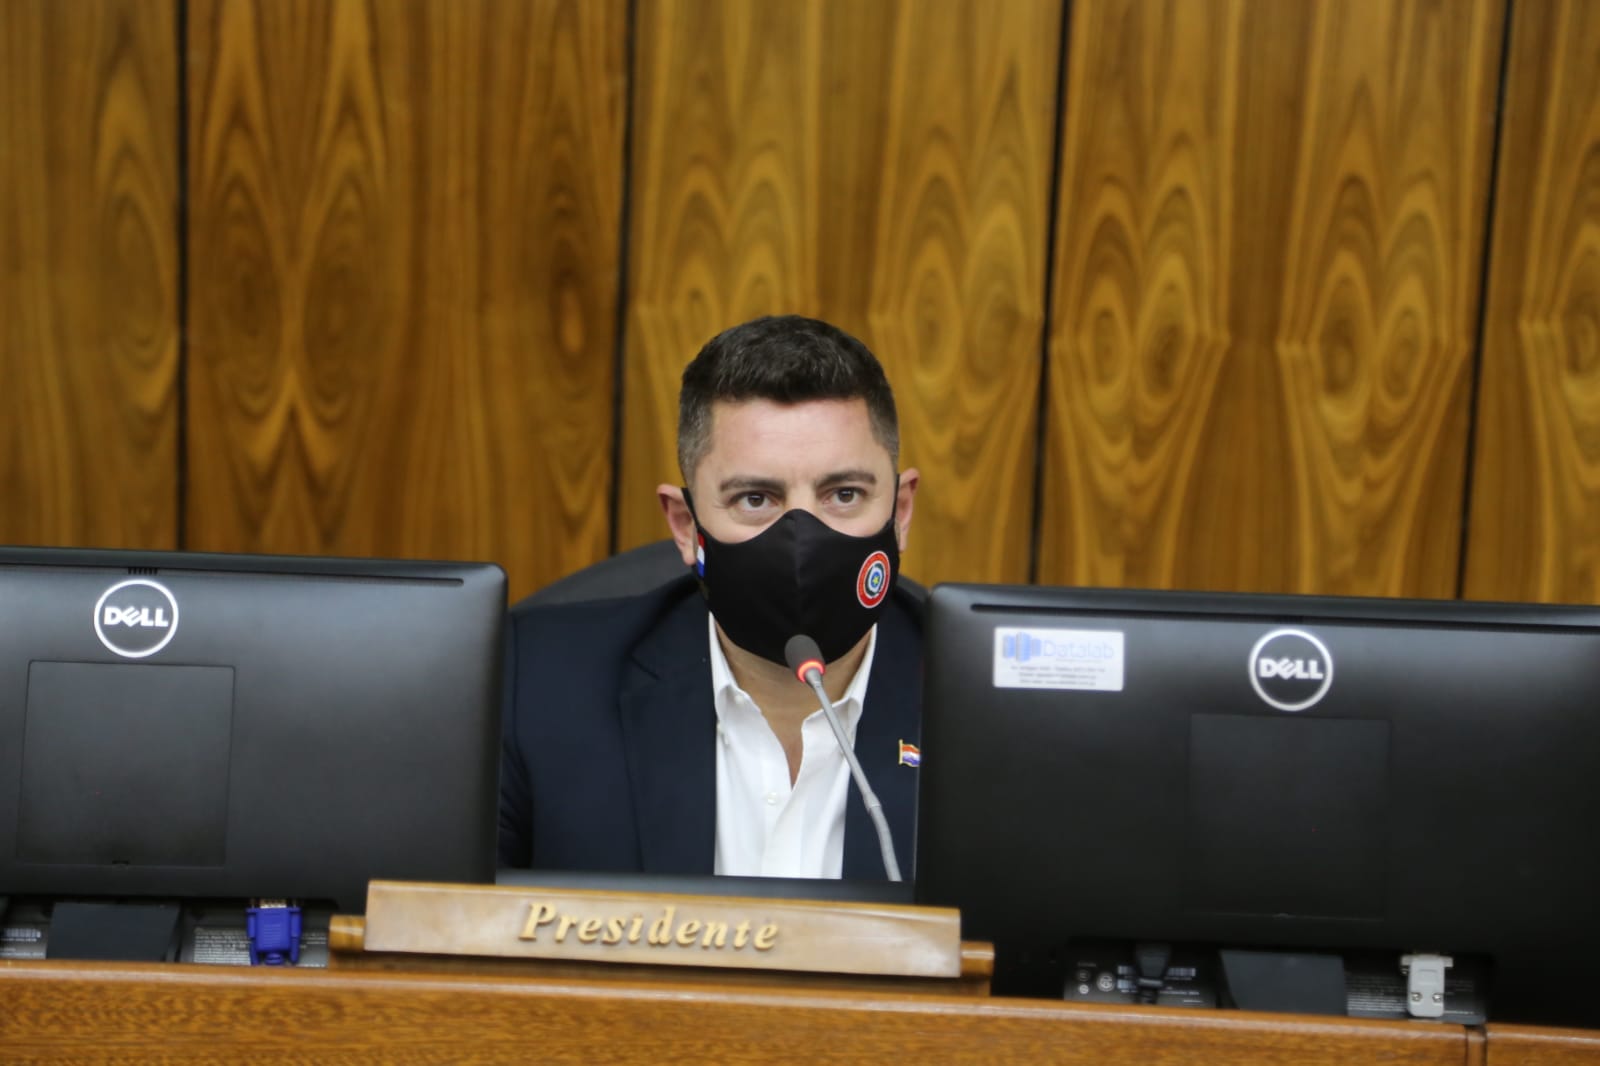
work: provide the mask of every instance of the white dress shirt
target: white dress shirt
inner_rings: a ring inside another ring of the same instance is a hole
[[[846,803],[850,786],[850,770],[821,707],[802,722],[802,762],[792,787],[784,748],[755,703],[734,679],[712,620],[710,624],[710,657],[715,708],[718,720],[716,767],[717,779],[715,873],[719,875],[838,878],[842,871]],[[852,745],[862,710],[876,643],[875,625],[859,668],[840,700],[832,704]]]

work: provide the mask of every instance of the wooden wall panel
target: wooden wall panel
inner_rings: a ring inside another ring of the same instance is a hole
[[[1514,4],[1493,230],[1464,595],[1474,598],[1600,602],[1600,7],[1584,0]]]
[[[626,0],[373,0],[366,2],[191,0],[190,13],[191,316],[189,544],[197,548],[493,559],[508,568],[513,597],[604,554],[608,537],[617,269],[625,83]]]
[[[5,0],[0,3],[0,543],[160,548],[176,547],[178,183],[176,20],[174,3],[145,0]]]
[[[1479,270],[1504,5],[1494,0],[1374,0],[1284,4],[1270,0],[1081,0],[1073,6],[1052,330],[1041,581],[1083,584],[1449,596],[1455,593]]]
[[[681,367],[719,329],[762,313],[801,312],[827,318],[861,337],[881,357],[896,388],[902,423],[902,464],[920,466],[925,476],[905,568],[923,580],[1026,580],[1060,4],[1051,0],[874,3],[710,0],[641,0],[638,12],[624,445],[618,535],[623,547],[665,536],[653,487],[680,479],[675,464],[676,392]]]

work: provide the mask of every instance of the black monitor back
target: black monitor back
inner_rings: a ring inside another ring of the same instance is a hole
[[[363,910],[371,877],[486,882],[493,878],[498,727],[505,577],[494,565],[166,553],[0,548],[0,894],[53,896],[276,897],[330,901],[346,911]]]
[[[945,585],[929,598],[918,849],[918,899],[962,908],[966,934],[999,943],[998,988],[1019,991],[1067,941],[1106,937],[1253,946],[1479,953],[1494,959],[1501,998],[1533,1006],[1567,974],[1589,967],[1600,944],[1600,853],[1591,843],[1600,807],[1600,609],[1546,606]]]

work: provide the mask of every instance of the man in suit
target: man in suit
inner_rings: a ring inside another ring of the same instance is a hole
[[[696,874],[884,878],[877,837],[817,698],[784,664],[784,644],[796,633],[815,638],[827,663],[824,684],[890,824],[900,868],[911,872],[920,694],[920,633],[916,601],[895,585],[919,479],[916,469],[898,471],[898,429],[892,393],[879,363],[858,339],[821,321],[788,315],[744,323],[713,338],[683,372],[677,454],[685,486],[658,485],[658,497],[687,571],[682,579],[630,599],[518,609],[512,614],[501,790],[499,859],[503,867]]]

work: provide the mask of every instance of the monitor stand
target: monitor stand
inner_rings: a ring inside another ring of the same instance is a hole
[[[1235,1006],[1243,1010],[1344,1016],[1348,1012],[1344,962],[1341,956],[1300,952],[1222,949],[1218,953],[1229,993]]]
[[[181,908],[178,903],[62,902],[55,903],[51,912],[47,958],[54,959],[136,961],[170,961],[176,957],[177,937]]]

